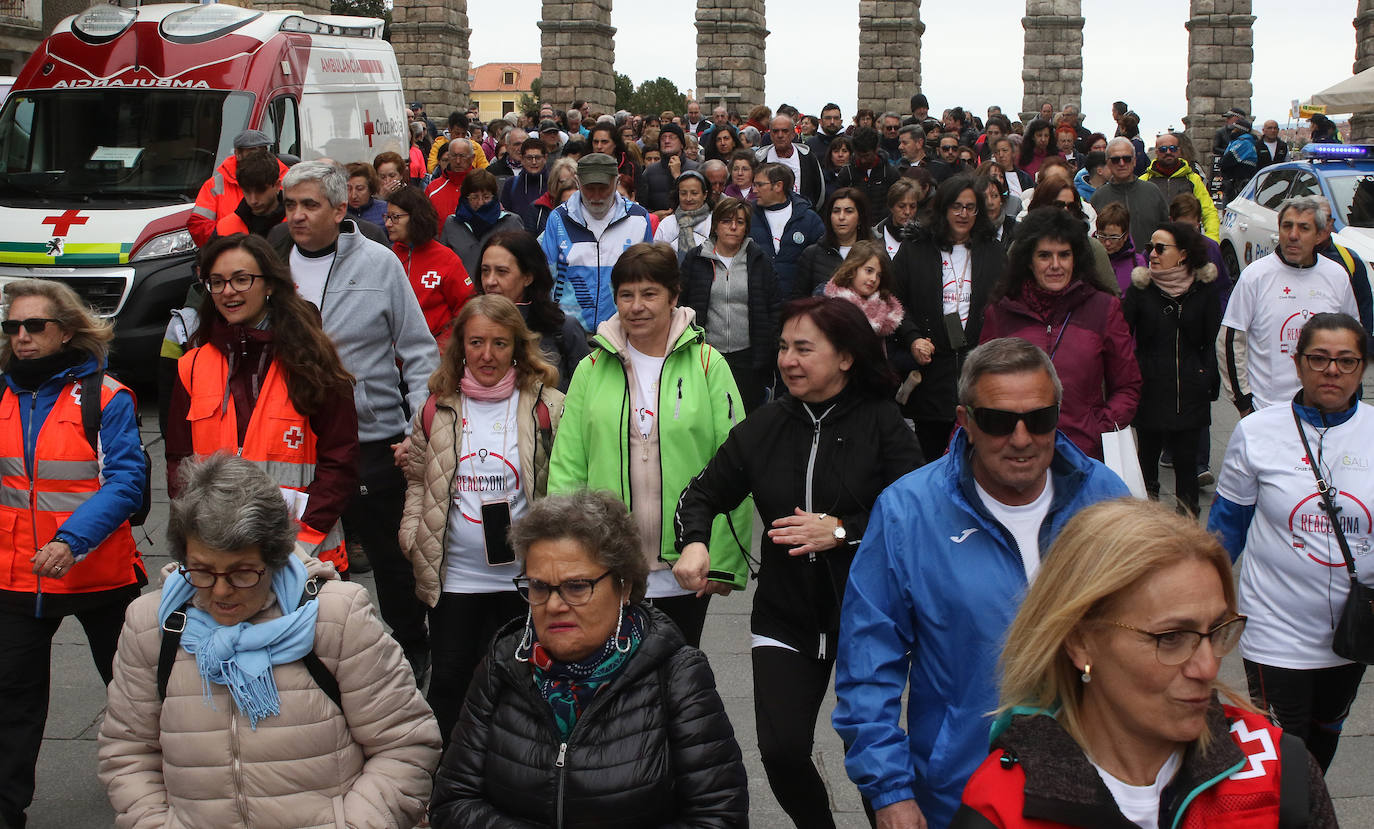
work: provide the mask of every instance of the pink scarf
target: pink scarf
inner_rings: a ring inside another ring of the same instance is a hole
[[[1181,296],[1192,285],[1195,277],[1191,269],[1186,265],[1180,265],[1170,269],[1157,269],[1153,267],[1149,268],[1149,276],[1159,288],[1171,297]]]
[[[466,397],[473,400],[485,402],[504,400],[509,398],[516,389],[516,370],[513,364],[503,378],[494,385],[489,387],[480,383],[472,373],[471,369],[465,367],[464,374],[460,381],[461,393]]]

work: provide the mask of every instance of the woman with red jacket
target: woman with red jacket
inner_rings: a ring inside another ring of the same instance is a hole
[[[392,248],[402,263],[425,317],[426,322],[441,351],[446,343],[451,325],[461,308],[476,292],[468,272],[456,253],[436,240],[439,228],[439,217],[430,200],[417,188],[404,187],[391,194],[385,216],[386,226],[393,244]]]
[[[199,275],[206,294],[199,310],[201,323],[177,365],[177,382],[172,392],[165,441],[169,495],[174,498],[180,493],[179,463],[186,458],[226,451],[254,462],[278,483],[298,523],[297,541],[306,553],[332,563],[341,572],[348,570],[339,518],[356,491],[358,454],[357,415],[352,392],[353,378],[344,370],[333,345],[322,329],[317,309],[297,294],[288,269],[264,239],[242,233],[214,240],[200,252]]]
[[[1157,503],[1119,498],[1086,508],[1069,521],[1055,541],[1007,633],[1001,661],[1001,701],[992,729],[992,751],[970,778],[950,829],[1035,829],[1148,826],[1219,829],[1297,826],[1325,829],[1338,825],[1321,769],[1298,737],[1281,731],[1243,697],[1217,681],[1222,658],[1238,644],[1247,619],[1237,612],[1237,594],[1228,555],[1218,538]]]
[[[1064,389],[1059,428],[1075,445],[1094,458],[1102,459],[1101,434],[1129,426],[1139,405],[1142,378],[1135,356],[1135,344],[1123,315],[1120,300],[1096,286],[1085,224],[1064,209],[1048,207],[1031,211],[1023,221],[1009,255],[1007,274],[993,290],[980,335],[980,343],[1003,337],[1020,337],[1043,349],[1053,361]]]

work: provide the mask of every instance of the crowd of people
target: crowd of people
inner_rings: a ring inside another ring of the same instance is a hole
[[[1226,825],[1336,825],[1324,778],[1365,668],[1331,649],[1360,554],[1374,543],[1360,386],[1369,344],[1369,283],[1331,241],[1331,204],[1307,195],[1280,204],[1276,251],[1231,274],[1217,252],[1218,201],[1186,135],[1161,133],[1148,153],[1135,115],[1119,101],[1110,133],[1089,131],[1076,108],[1047,105],[1023,126],[991,107],[985,121],[956,106],[935,119],[919,93],[908,114],[755,108],[743,120],[723,106],[644,116],[548,106],[481,125],[455,111],[442,134],[414,107],[409,150],[355,163],[277,158],[266,135],[249,129],[203,190],[190,228],[200,246],[196,284],[167,329],[160,388],[173,559],[153,592],[130,528],[145,518],[150,484],[131,391],[103,372],[111,331],[58,282],[8,282],[0,335],[0,518],[10,529],[0,615],[0,825],[24,827],[47,710],[52,638],[63,617],[77,616],[109,694],[97,769],[121,826],[745,826],[750,812],[743,755],[701,642],[710,606],[754,585],[750,631],[756,742],[772,796],[797,827],[834,827],[824,777],[811,758],[817,719],[833,677],[846,770],[875,826]],[[1214,145],[1230,193],[1289,149],[1233,111]],[[1215,476],[1208,467],[1212,406],[1224,393],[1242,417]],[[1239,645],[1247,689],[1218,682],[1221,658]],[[1174,469],[1173,505],[1161,504],[1160,464]],[[350,577],[372,570],[377,602]],[[1205,529],[1202,492],[1216,484]]]

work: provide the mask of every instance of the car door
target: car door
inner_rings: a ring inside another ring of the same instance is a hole
[[[1236,199],[1232,204],[1238,208],[1235,228],[1238,238],[1237,255],[1244,266],[1272,252],[1277,244],[1277,209],[1290,192],[1296,170],[1292,168],[1283,168],[1277,170],[1261,172],[1257,177],[1254,189],[1249,199]]]

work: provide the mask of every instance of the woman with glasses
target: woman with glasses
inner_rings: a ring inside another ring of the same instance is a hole
[[[1215,268],[1209,263],[1200,232],[1183,223],[1166,223],[1156,230],[1148,246],[1149,268],[1136,268],[1123,301],[1123,313],[1136,343],[1136,355],[1143,379],[1140,404],[1133,424],[1137,430],[1138,454],[1146,489],[1157,500],[1160,487],[1158,467],[1161,450],[1168,450],[1173,458],[1176,497],[1180,509],[1190,516],[1199,515],[1198,452],[1200,436],[1211,424],[1211,403],[1219,396],[1220,384],[1215,348],[1222,315]]]
[[[460,189],[461,199],[453,215],[447,217],[442,226],[439,241],[459,255],[467,274],[480,273],[480,252],[486,240],[497,233],[524,229],[524,223],[519,216],[503,209],[499,200],[499,183],[493,174],[484,170],[472,170],[464,179]],[[552,188],[552,170],[550,176]]]
[[[1240,609],[1252,618],[1240,643],[1251,698],[1288,732],[1302,738],[1324,771],[1336,752],[1342,726],[1358,691],[1366,667],[1333,654],[1331,640],[1350,591],[1345,558],[1317,491],[1317,474],[1329,485],[1347,547],[1358,556],[1374,543],[1366,506],[1374,503],[1374,488],[1365,462],[1374,430],[1374,416],[1357,398],[1366,363],[1366,332],[1357,320],[1345,314],[1314,314],[1302,328],[1293,354],[1301,389],[1290,404],[1265,407],[1242,419],[1231,436],[1217,483],[1217,495],[1209,515],[1208,530],[1219,534],[1232,559],[1245,554],[1239,582]],[[1359,558],[1362,583],[1371,581],[1364,557]]]
[[[868,200],[862,190],[852,187],[842,187],[832,192],[823,204],[820,213],[825,226],[825,234],[821,240],[805,248],[798,257],[791,298],[801,298],[818,294],[847,257],[852,246],[859,240],[870,236],[872,224]]]
[[[199,310],[200,325],[177,364],[177,382],[172,391],[165,442],[169,494],[175,498],[179,491],[178,465],[189,457],[228,451],[257,464],[281,486],[298,522],[298,540],[306,554],[332,562],[341,573],[348,569],[339,519],[357,489],[358,438],[351,376],[343,367],[332,342],[322,330],[318,311],[298,294],[287,267],[260,237],[237,234],[216,239],[200,251],[199,272],[205,295]]]
[[[493,641],[474,678],[436,780],[429,820],[436,829],[481,826],[552,826],[611,829],[652,826],[743,827],[748,823],[748,791],[742,757],[705,655],[685,643],[681,633],[661,611],[644,604],[648,568],[638,544],[636,528],[622,501],[608,492],[584,491],[540,500],[511,531],[510,540],[522,568],[515,586],[528,604],[526,616],[505,626]]]
[[[704,588],[718,550],[711,544],[712,521],[753,497],[767,528],[761,541],[759,574],[751,621],[754,695],[758,742],[770,787],[781,806],[798,827],[834,827],[825,786],[811,759],[816,719],[829,684],[838,648],[840,612],[850,569],[878,493],[921,463],[920,449],[891,396],[896,385],[878,338],[858,305],[835,297],[807,297],[785,305],[776,362],[788,393],[754,412],[732,432],[700,474],[692,479],[678,502],[675,524],[683,566],[679,581],[692,589]]]
[[[558,372],[546,361],[515,305],[503,296],[490,294],[470,300],[454,323],[455,334],[430,382],[430,399],[413,419],[405,468],[408,484],[400,532],[401,546],[415,573],[416,595],[428,608],[432,663],[428,697],[447,745],[474,671],[494,633],[524,609],[510,582],[519,573],[504,533],[545,492],[551,447],[563,408],[563,394],[556,389]]]
[[[992,751],[969,781],[952,829],[1090,826],[1336,827],[1336,817],[1319,768],[1300,741],[1271,724],[1265,715],[1217,680],[1222,659],[1254,625],[1237,612],[1237,597],[1226,552],[1214,537],[1156,504],[1122,498],[1088,507],[1071,519],[1055,541],[1008,632],[1001,659],[1001,700],[992,729]]]
[[[955,425],[956,386],[966,354],[979,343],[990,292],[1006,269],[1006,257],[987,215],[986,203],[971,176],[958,175],[941,183],[936,191],[929,225],[902,248],[893,263],[898,295],[911,324],[898,330],[920,370],[922,379],[908,399],[904,412],[913,419],[923,454],[932,460],[944,454]]]
[[[1138,268],[1147,267],[1149,263],[1145,253],[1137,251],[1130,236],[1130,211],[1124,202],[1114,202],[1105,206],[1095,219],[1096,238],[1107,252],[1119,288],[1124,297],[1131,285],[1132,273]]]
[[[1118,300],[1097,279],[1084,223],[1061,208],[1043,208],[1032,211],[1022,223],[1010,252],[1006,275],[991,291],[980,336],[982,342],[1001,337],[1020,337],[1043,349],[1053,361],[1064,389],[1059,428],[1081,450],[1100,461],[1102,457],[1101,434],[1130,426],[1140,399],[1141,376],[1132,339]]]
[[[0,745],[0,825],[22,827],[34,792],[34,777],[48,711],[52,640],[65,616],[75,616],[84,629],[97,671],[108,685],[121,619],[147,579],[128,521],[142,505],[149,486],[132,391],[104,374],[113,325],[96,317],[69,287],[53,280],[18,280],[4,285],[5,319],[0,324],[0,365],[5,375],[0,390],[0,521],[4,568],[0,577]]]
[[[161,590],[144,595],[131,605],[122,631],[99,740],[99,773],[120,826],[415,826],[424,816],[440,748],[439,732],[398,643],[388,634],[364,586],[339,580],[330,567],[292,555],[297,526],[274,481],[251,461],[221,453],[182,465],[179,494],[171,503],[167,532],[171,558]]]
[[[384,218],[394,252],[404,267],[410,285],[417,298],[429,329],[442,351],[447,341],[451,324],[463,306],[475,293],[472,278],[455,252],[434,239],[438,232],[438,216],[432,204],[419,188],[404,187],[391,194]]]

